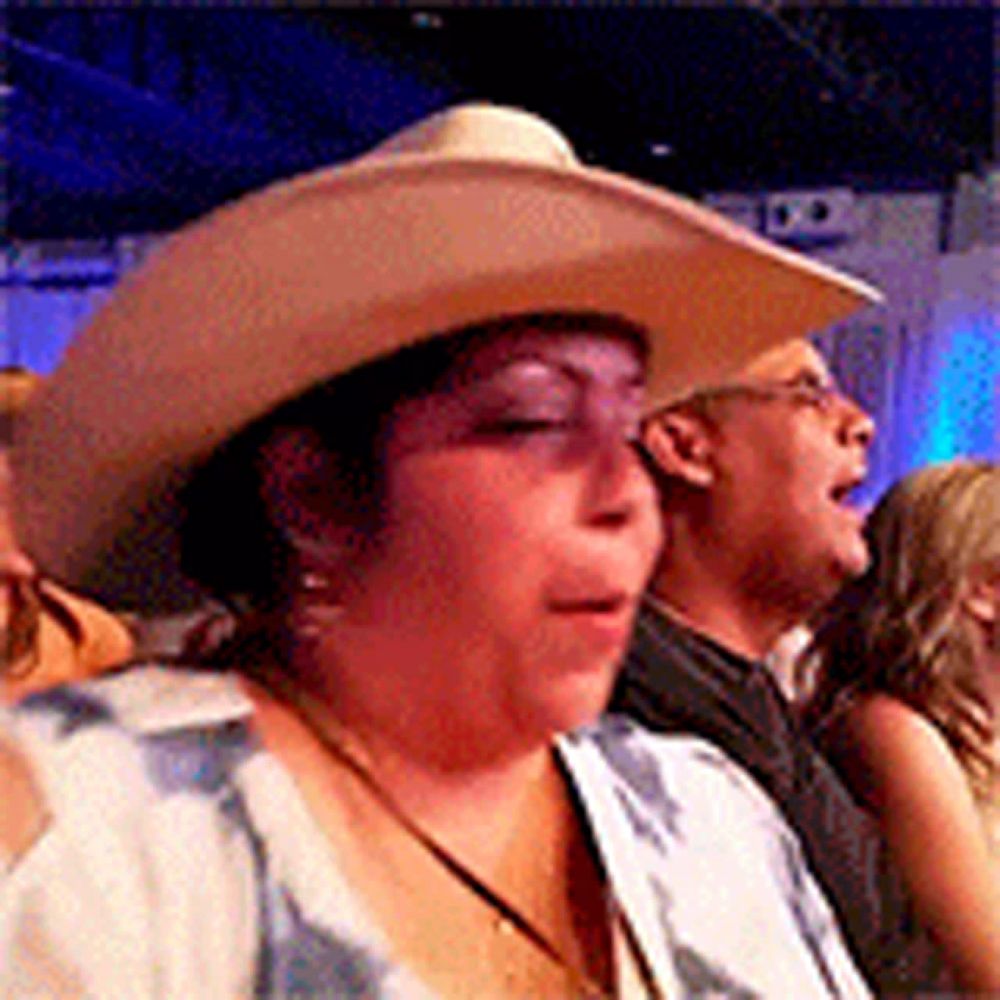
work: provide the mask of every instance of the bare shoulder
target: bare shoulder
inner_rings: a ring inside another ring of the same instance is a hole
[[[882,693],[860,699],[846,714],[842,724],[843,746],[853,756],[864,777],[863,797],[877,807],[879,802],[917,793],[920,797],[945,795],[949,798],[969,799],[968,783],[959,761],[941,731],[925,716],[897,698]]]
[[[0,738],[0,784],[3,806],[0,810],[0,862],[5,867],[11,865],[36,842],[45,828],[47,821],[47,811],[44,797],[30,765],[23,753],[7,740]]]
[[[877,693],[858,698],[846,714],[847,723],[856,734],[872,739],[884,739],[922,742],[936,735],[938,731],[925,716],[898,698],[888,694]]]

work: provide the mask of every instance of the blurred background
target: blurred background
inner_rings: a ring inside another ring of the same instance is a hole
[[[457,99],[483,99],[525,106],[557,124],[585,160],[634,174],[704,201],[759,232],[859,274],[884,288],[888,302],[818,336],[842,381],[875,415],[880,425],[868,495],[916,465],[965,453],[1000,458],[1000,162],[997,155],[1000,18],[990,2],[790,5],[777,0],[620,6],[395,6],[391,9],[170,3],[57,5],[13,1],[0,16],[5,53],[0,124],[4,141],[4,238],[0,362],[49,371],[100,299],[168,233],[206,210],[273,179],[356,155],[408,122]]]

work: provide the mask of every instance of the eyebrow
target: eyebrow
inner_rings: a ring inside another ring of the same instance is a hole
[[[814,378],[824,384],[836,384],[836,380],[834,375],[827,367],[818,365],[813,366],[808,363],[802,363],[792,374],[780,380],[783,381],[792,381],[806,377]]]
[[[480,382],[487,382],[501,376],[506,371],[526,362],[537,364],[568,379],[579,387],[598,380],[603,369],[575,365],[565,359],[549,357],[533,348],[527,348],[521,353],[514,353],[499,364],[486,371],[475,371],[475,365],[455,373],[454,387],[468,386]],[[635,368],[624,373],[613,381],[614,387],[628,390],[645,388],[647,380],[647,366],[643,358],[634,356]]]

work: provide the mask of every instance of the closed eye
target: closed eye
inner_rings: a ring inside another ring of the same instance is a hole
[[[824,378],[820,374],[813,372],[802,372],[784,384],[790,391],[800,396],[802,402],[823,411],[830,409],[839,395],[839,390],[836,383]]]
[[[487,422],[478,428],[479,433],[488,436],[514,436],[562,432],[571,428],[571,421],[567,420],[532,418],[511,418]]]

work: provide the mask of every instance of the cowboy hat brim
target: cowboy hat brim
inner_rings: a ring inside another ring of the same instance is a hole
[[[24,416],[17,468],[19,530],[26,549],[52,576],[113,601],[174,606],[166,585],[174,519],[168,485],[247,422],[314,384],[430,335],[505,314],[548,311],[596,311],[619,315],[649,330],[651,399],[659,403],[731,374],[752,356],[780,341],[824,327],[880,296],[861,282],[772,244],[684,198],[603,170],[497,158],[400,154],[321,171],[279,184],[223,208],[169,240],[145,266],[125,280],[68,349],[63,362]],[[156,577],[137,576],[135,551],[121,564],[107,557],[141,523],[143,543],[161,563]],[[165,586],[160,598],[148,592],[159,581]]]

